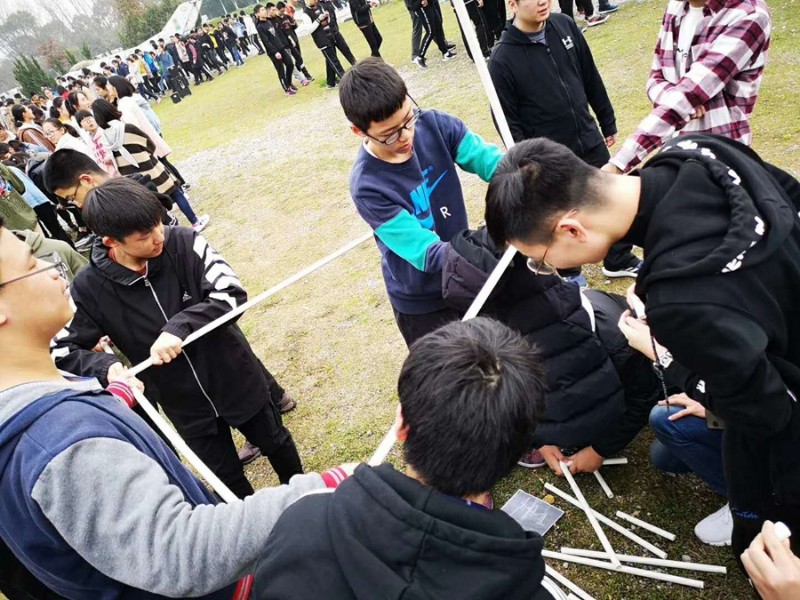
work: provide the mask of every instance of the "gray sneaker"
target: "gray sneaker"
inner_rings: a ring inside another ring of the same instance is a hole
[[[731,542],[733,526],[732,516],[728,503],[722,508],[701,520],[694,528],[695,535],[703,543],[714,546],[730,546]]]

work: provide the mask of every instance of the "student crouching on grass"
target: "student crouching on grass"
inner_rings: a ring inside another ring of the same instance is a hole
[[[511,470],[533,435],[545,389],[538,354],[520,335],[498,322],[480,317],[469,321],[450,323],[413,344],[398,379],[399,404],[394,427],[408,465],[403,473],[387,463],[374,468],[363,464],[332,494],[311,494],[290,507],[276,524],[257,572],[256,597],[262,599],[370,600],[376,598],[457,598],[461,600],[559,600],[565,597],[544,575],[541,535],[526,531],[506,513],[493,509],[490,488]]]

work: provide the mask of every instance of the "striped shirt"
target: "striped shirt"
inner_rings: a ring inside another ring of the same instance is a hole
[[[170,196],[177,188],[177,183],[166,169],[162,162],[155,157],[155,146],[148,136],[139,128],[126,123],[123,146],[138,164],[138,167],[130,162],[118,151],[113,152],[120,174],[124,176],[139,173],[149,175],[158,192]]]
[[[647,86],[647,94],[654,107],[651,113],[641,121],[635,133],[628,137],[623,146],[610,162],[625,172],[640,163],[647,155],[677,134],[701,132],[722,135],[749,145],[751,138],[749,119],[755,104],[770,41],[771,21],[767,6],[763,0],[708,0],[703,10],[703,15],[689,49],[677,49],[681,25],[689,11],[689,2],[685,0],[671,0],[667,6],[655,51],[653,64]],[[705,115],[699,119],[690,119],[699,107],[705,108]],[[676,61],[684,60],[683,77],[679,77],[679,66]]]

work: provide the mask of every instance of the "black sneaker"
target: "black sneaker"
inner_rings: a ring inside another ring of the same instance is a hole
[[[448,52],[444,53],[443,56],[443,61],[448,61],[456,57],[456,52],[453,50],[448,50]]]
[[[427,65],[424,58],[421,56],[418,56],[414,57],[413,62],[423,69],[427,69]]]
[[[613,13],[619,10],[619,6],[614,4],[609,3],[609,4],[600,7],[598,11],[600,15]]]
[[[452,50],[456,48],[456,44],[452,42],[448,41],[446,41],[446,47],[450,50]]]
[[[622,268],[612,268],[608,269],[604,266],[602,269],[603,274],[607,277],[612,278],[618,278],[627,277],[636,278],[638,274],[643,261],[639,260],[636,263]]]

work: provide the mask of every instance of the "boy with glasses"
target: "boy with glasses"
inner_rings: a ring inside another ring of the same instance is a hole
[[[459,313],[445,306],[441,289],[441,272],[445,251],[452,236],[468,227],[467,215],[460,183],[456,173],[456,165],[488,182],[503,154],[498,147],[486,143],[458,119],[441,112],[421,110],[409,95],[405,83],[396,70],[380,59],[371,57],[358,62],[343,77],[340,86],[340,102],[354,133],[364,139],[350,176],[350,192],[359,214],[374,230],[377,244],[382,256],[382,270],[388,293],[400,331],[408,345],[447,322],[459,318]]]

